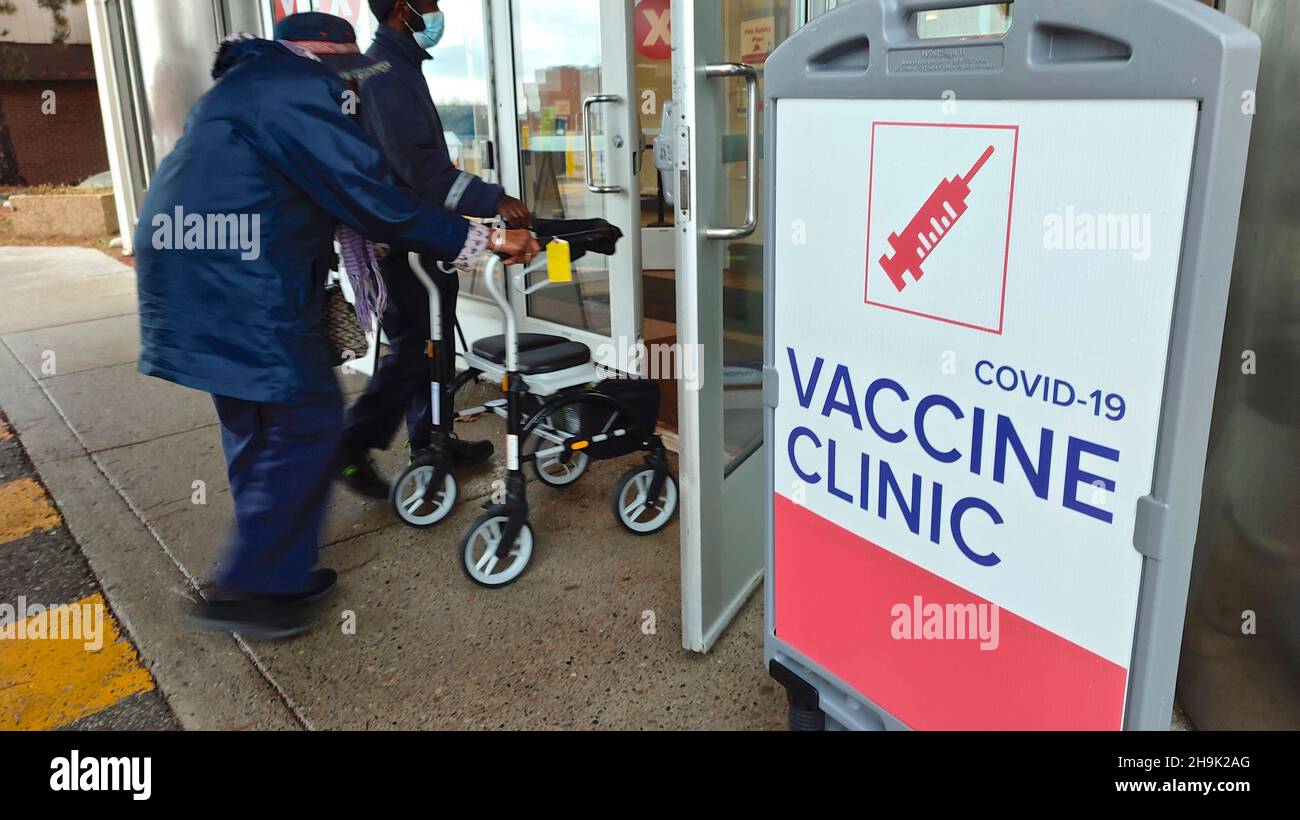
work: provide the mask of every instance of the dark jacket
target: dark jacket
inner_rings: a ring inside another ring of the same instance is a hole
[[[367,55],[373,59],[390,64],[390,70],[367,80],[361,90],[363,127],[380,143],[386,157],[400,178],[427,202],[465,216],[486,217],[496,216],[505,189],[458,169],[451,160],[440,116],[430,96],[422,67],[430,56],[410,36],[381,25]]]
[[[375,145],[343,111],[345,84],[327,69],[268,40],[250,40],[224,48],[214,73],[219,81],[192,108],[183,138],[161,164],[144,201],[135,240],[142,343],[139,371],[193,388],[248,401],[275,403],[336,396],[338,390],[321,326],[325,279],[333,258],[332,238],[336,224],[345,223],[373,241],[397,243],[449,262],[466,246],[469,222],[428,206],[398,184]],[[243,222],[239,243],[225,219]]]

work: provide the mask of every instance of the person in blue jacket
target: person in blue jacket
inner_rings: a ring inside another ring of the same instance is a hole
[[[380,26],[367,56],[388,70],[367,78],[360,89],[362,126],[375,138],[400,179],[429,204],[472,218],[501,216],[514,228],[531,225],[531,216],[521,201],[506,194],[503,188],[457,168],[451,158],[439,114],[429,92],[422,66],[444,32],[445,18],[437,0],[369,0]],[[432,415],[425,344],[429,336],[428,296],[411,271],[405,253],[395,253],[380,263],[390,300],[381,321],[391,347],[365,391],[351,409],[343,437],[341,477],[348,487],[366,497],[387,500],[389,483],[377,474],[369,451],[388,447],[404,415],[413,454],[429,447],[432,436]],[[437,280],[445,323],[443,339],[454,339],[454,310],[460,282],[450,275]],[[493,455],[490,441],[452,441],[453,464],[478,464]],[[441,352],[446,355],[443,366],[454,366],[454,345],[448,343]]]
[[[301,47],[243,36],[223,44],[212,73],[217,82],[191,109],[183,137],[160,165],[143,204],[135,240],[141,334],[140,372],[212,394],[218,416],[235,512],[235,527],[221,574],[195,611],[198,624],[257,637],[287,637],[305,630],[311,623],[310,601],[323,597],[337,581],[334,571],[314,568],[342,420],[342,400],[322,326],[325,279],[333,260],[335,226],[345,225],[371,240],[398,243],[461,267],[471,267],[488,246],[519,262],[540,252],[535,239],[523,231],[503,231],[492,237],[484,227],[425,204],[396,181],[376,145],[344,111],[346,83]]]

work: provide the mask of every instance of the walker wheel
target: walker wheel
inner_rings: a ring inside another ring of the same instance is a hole
[[[449,515],[457,500],[457,483],[452,474],[448,471],[441,490],[436,493],[432,501],[425,501],[424,497],[434,476],[435,468],[431,465],[416,464],[405,469],[394,484],[390,494],[390,502],[399,519],[409,526],[421,529],[433,527],[441,522]]]
[[[580,451],[569,451],[567,461],[562,454],[531,461],[532,471],[542,483],[552,488],[564,488],[575,484],[586,472],[591,460],[587,453]],[[566,434],[574,437],[582,427],[577,407],[569,405],[547,415],[538,426],[554,434]],[[524,455],[530,455],[556,448],[556,444],[534,431],[527,440]]]
[[[531,464],[534,473],[540,482],[552,488],[563,488],[573,485],[585,474],[590,462],[589,456],[579,451],[569,452],[567,462],[560,456],[555,456],[545,459],[534,459]],[[532,439],[539,445],[533,451],[554,447],[550,443],[540,439]]]
[[[671,520],[677,508],[678,498],[677,484],[671,473],[667,473],[656,506],[650,506],[650,489],[657,470],[647,463],[627,471],[616,483],[613,495],[613,513],[622,527],[636,535],[650,535],[661,531]]]
[[[489,512],[476,519],[470,526],[461,540],[462,567],[466,574],[474,583],[487,588],[500,588],[511,584],[523,574],[531,560],[534,544],[534,536],[531,526],[525,522],[506,558],[502,559],[497,554],[508,519],[506,515]]]

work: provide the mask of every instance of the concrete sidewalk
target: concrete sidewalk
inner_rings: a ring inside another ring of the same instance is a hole
[[[460,477],[462,501],[447,521],[432,531],[417,532],[398,525],[386,505],[337,494],[332,504],[324,563],[339,570],[343,580],[320,626],[289,644],[244,644],[228,636],[192,631],[183,613],[211,572],[232,515],[213,407],[207,396],[137,374],[138,334],[133,271],[95,250],[76,248],[2,248],[0,257],[0,404],[181,725],[206,729],[517,728],[782,728],[785,718],[784,694],[763,671],[761,596],[754,596],[712,654],[700,657],[680,649],[678,528],[646,540],[620,529],[609,511],[609,490],[631,460],[599,464],[576,486],[565,492],[530,483],[539,548],[528,574],[508,590],[486,591],[473,586],[460,571],[454,546],[503,468],[498,462]],[[501,440],[501,423],[491,417],[461,430],[463,437]],[[401,467],[401,452],[391,452],[380,463],[392,475]],[[347,375],[344,392],[355,396],[365,382]],[[645,634],[646,613],[653,613],[654,630]],[[354,615],[355,635],[341,628]]]

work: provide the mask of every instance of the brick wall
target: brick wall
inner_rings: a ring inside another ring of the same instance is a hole
[[[21,175],[28,184],[74,184],[96,173],[108,170],[109,165],[95,80],[35,80],[22,82],[0,82],[0,99],[10,131]],[[42,93],[51,89],[55,94],[56,114],[42,114]]]

